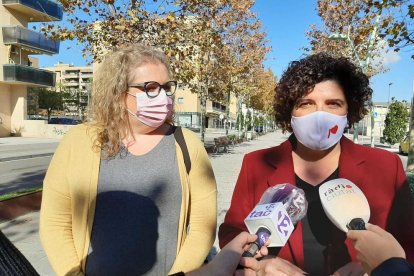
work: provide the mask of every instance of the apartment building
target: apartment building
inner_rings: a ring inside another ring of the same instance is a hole
[[[28,28],[28,24],[32,22],[41,22],[58,21],[62,20],[63,10],[58,4],[48,0],[0,0],[0,27],[1,32],[0,37],[0,137],[8,136],[25,128],[27,114],[27,87],[49,87],[55,85],[55,73],[34,67],[29,56],[45,54],[50,55],[58,53],[60,44],[59,41],[55,41],[48,39],[42,34],[34,31]]]
[[[188,89],[184,87],[179,87],[175,95],[175,121],[177,125],[186,126],[184,127],[200,128],[201,122],[201,107],[200,100],[197,94],[193,93]],[[207,100],[206,107],[206,113],[204,123],[204,128],[225,128],[226,122],[230,128],[234,128],[236,123],[237,113],[237,98],[231,95],[229,111],[229,118],[228,122],[226,121],[227,111],[227,106],[221,103],[209,100]]]
[[[92,82],[93,74],[93,66],[75,66],[72,64],[59,63],[54,65],[54,67],[47,67],[42,69],[54,72],[56,75],[56,86],[57,90],[63,89],[67,90],[74,89],[85,91],[88,89],[88,85]]]
[[[75,66],[72,64],[59,63],[54,65],[54,67],[47,67],[42,69],[54,72],[56,75],[56,87],[57,91],[63,91],[67,92],[80,93],[79,98],[85,100],[81,104],[87,105],[89,100],[89,96],[92,88],[93,70],[93,66]],[[70,116],[77,116],[81,117],[79,106],[73,105],[67,106],[67,111],[65,115]]]

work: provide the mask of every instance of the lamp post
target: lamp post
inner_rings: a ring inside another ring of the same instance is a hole
[[[390,101],[390,88],[393,83],[391,81],[388,85],[388,108],[387,108],[389,111]]]

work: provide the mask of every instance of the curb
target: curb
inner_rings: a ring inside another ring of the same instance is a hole
[[[0,162],[11,161],[19,160],[24,159],[34,158],[41,157],[53,156],[54,153],[43,153],[39,154],[35,154],[27,155],[16,156],[4,157],[0,158]]]

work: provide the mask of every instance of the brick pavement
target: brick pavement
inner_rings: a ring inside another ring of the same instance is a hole
[[[213,155],[210,158],[216,178],[218,191],[218,216],[217,225],[219,226],[223,221],[226,213],[230,205],[232,195],[240,170],[244,155],[255,150],[276,146],[288,138],[288,134],[282,134],[280,130],[260,136],[253,140],[235,146],[234,148],[230,148],[229,153]],[[218,249],[218,239],[216,238],[212,254],[215,254]]]

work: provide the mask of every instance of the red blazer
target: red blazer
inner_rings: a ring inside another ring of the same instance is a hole
[[[392,233],[405,249],[408,261],[414,262],[414,203],[407,182],[405,173],[400,159],[396,154],[383,150],[355,144],[343,136],[341,140],[341,153],[339,163],[339,177],[348,179],[357,185],[367,197],[371,212],[370,222],[379,226]],[[293,163],[291,142],[288,140],[276,147],[255,151],[245,155],[240,173],[233,194],[230,208],[225,217],[224,223],[220,226],[218,235],[221,248],[242,231],[247,231],[243,221],[260,199],[265,190],[271,186],[284,183],[296,184]],[[289,242],[279,251],[278,256],[290,261],[303,268],[304,264],[302,229],[300,221],[290,237]],[[346,243],[352,260],[356,260],[356,252],[348,239]]]

